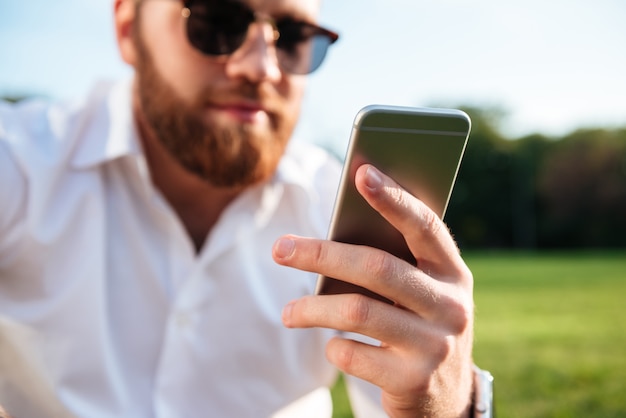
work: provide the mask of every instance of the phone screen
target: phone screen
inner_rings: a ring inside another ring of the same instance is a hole
[[[413,108],[382,106],[368,106],[360,111],[356,117],[346,155],[341,181],[329,230],[328,239],[340,242],[375,247],[386,251],[413,264],[416,262],[400,232],[391,226],[380,214],[370,207],[356,189],[354,179],[357,168],[366,163],[370,163],[391,177],[409,192],[421,200],[443,219],[466,145],[471,125],[469,117],[462,111],[451,109]],[[360,287],[328,277],[319,276],[317,287],[317,294],[351,293],[357,292],[389,302],[384,298]]]

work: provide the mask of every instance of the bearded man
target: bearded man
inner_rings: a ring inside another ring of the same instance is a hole
[[[121,58],[136,70],[132,81],[98,86],[83,101],[55,104],[35,102],[0,107],[0,359],[0,401],[14,416],[139,417],[331,417],[330,390],[339,370],[344,372],[355,416],[454,417],[471,415],[474,372],[472,361],[473,316],[472,277],[445,225],[427,207],[370,164],[358,168],[355,184],[372,207],[399,227],[419,263],[417,268],[382,251],[324,240],[339,177],[340,165],[320,148],[289,140],[299,115],[307,74],[317,69],[337,34],[318,25],[318,0],[114,0],[115,26]],[[313,296],[317,272],[363,286],[398,302],[395,306],[355,294]]]

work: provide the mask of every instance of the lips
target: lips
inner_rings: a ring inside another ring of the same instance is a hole
[[[209,109],[236,119],[241,122],[250,123],[260,122],[263,119],[268,119],[270,113],[266,108],[261,105],[256,103],[240,102],[233,102],[231,103],[213,103],[209,105]]]

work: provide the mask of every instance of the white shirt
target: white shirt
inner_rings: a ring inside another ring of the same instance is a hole
[[[132,117],[129,83],[112,86],[98,86],[84,102],[52,106],[40,103],[0,106],[0,401],[14,416],[143,417],[202,417],[331,416],[331,403],[327,387],[335,381],[337,371],[324,359],[325,344],[336,332],[323,329],[294,330],[282,327],[280,310],[291,300],[313,292],[316,276],[274,264],[270,250],[275,239],[285,233],[324,237],[339,176],[339,165],[323,151],[301,143],[291,144],[272,181],[244,192],[224,212],[198,255],[178,218],[151,183]],[[351,385],[355,412],[380,413],[360,390]]]

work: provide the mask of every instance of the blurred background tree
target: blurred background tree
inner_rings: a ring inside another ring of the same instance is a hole
[[[616,130],[597,130],[579,130],[554,143],[546,153],[544,162],[538,171],[537,195],[542,216],[539,226],[542,247],[621,247],[626,243],[626,129]]]
[[[580,129],[561,138],[549,138],[538,134],[512,140],[503,136],[498,129],[500,114],[493,110],[463,107],[472,119],[472,132],[446,216],[446,221],[455,234],[460,246],[467,249],[490,248],[552,249],[565,248],[607,248],[626,247],[626,129]]]

